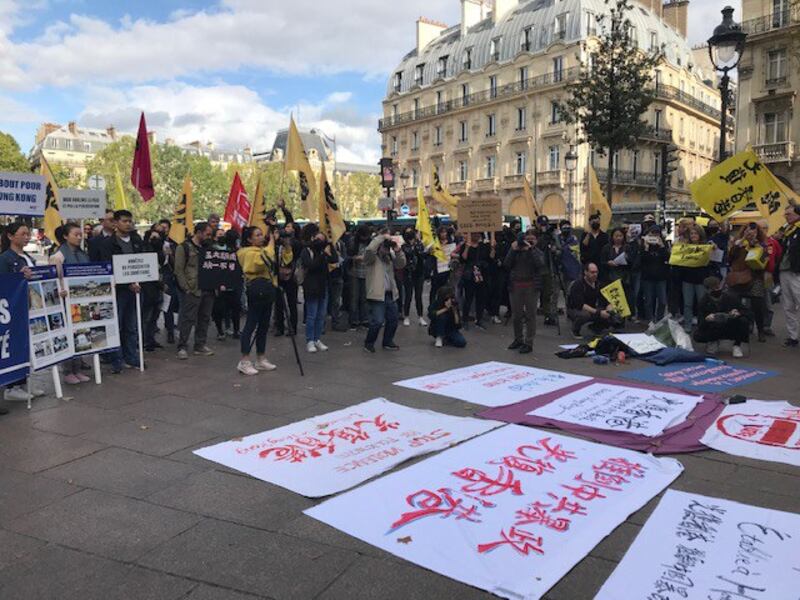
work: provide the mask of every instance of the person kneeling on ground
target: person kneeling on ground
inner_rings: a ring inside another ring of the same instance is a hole
[[[581,330],[584,325],[589,324],[593,332],[599,334],[604,330],[622,327],[622,320],[609,309],[609,302],[602,296],[598,283],[599,268],[593,263],[587,263],[584,268],[583,277],[573,283],[569,291],[567,302],[568,316],[573,323],[572,331],[575,339],[582,339]]]
[[[723,290],[722,284],[719,278],[711,276],[705,279],[704,284],[706,292],[699,304],[698,310],[699,314],[698,326],[694,334],[694,340],[699,343],[706,343],[706,353],[715,355],[719,349],[719,341],[729,339],[733,341],[732,355],[736,358],[743,358],[741,344],[749,342],[749,335],[751,324],[750,312],[745,308],[737,294],[731,290]]]
[[[430,320],[429,333],[435,337],[435,346],[440,349],[445,344],[464,349],[467,343],[460,331],[462,325],[454,290],[452,287],[446,286],[437,290],[436,298],[429,308],[429,316]]]

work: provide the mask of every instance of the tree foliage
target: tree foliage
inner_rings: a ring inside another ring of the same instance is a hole
[[[0,171],[21,172],[30,172],[30,163],[23,153],[22,153],[18,144],[14,137],[8,133],[0,132]]]
[[[662,59],[662,52],[644,53],[637,45],[634,27],[627,14],[632,8],[630,0],[605,0],[607,5],[612,5],[608,12],[597,17],[600,28],[599,40],[591,52],[590,64],[583,64],[579,79],[567,87],[568,99],[559,107],[565,122],[578,124],[582,142],[588,142],[596,152],[608,155],[608,165],[607,200],[612,203],[612,187],[613,157],[619,149],[635,149],[639,137],[646,133],[649,126],[641,118],[646,112],[654,97],[652,91],[653,71]]]

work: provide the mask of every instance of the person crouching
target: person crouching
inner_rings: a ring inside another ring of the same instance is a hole
[[[446,344],[458,348],[463,348],[468,344],[460,331],[462,324],[454,289],[448,285],[437,290],[436,298],[429,308],[430,325],[429,331],[435,338],[435,347],[440,348]]]

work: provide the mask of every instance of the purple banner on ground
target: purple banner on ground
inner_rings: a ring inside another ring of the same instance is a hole
[[[751,384],[776,375],[776,372],[746,367],[707,363],[694,363],[690,364],[675,364],[663,367],[650,367],[621,374],[621,377],[652,384],[672,386],[689,391],[722,393],[734,388]]]
[[[621,385],[621,381],[599,378],[593,380],[506,406],[489,409],[478,413],[480,417],[509,423],[541,427],[555,428],[599,442],[623,448],[656,454],[672,454],[694,452],[708,449],[699,441],[708,428],[716,419],[724,408],[721,397],[714,394],[702,394],[703,400],[698,403],[683,422],[668,428],[661,434],[655,437],[649,437],[627,431],[610,431],[561,421],[548,417],[540,417],[527,414],[565,395],[598,383]],[[633,389],[653,391],[663,393],[675,393],[679,391],[673,388],[634,383],[624,384]]]

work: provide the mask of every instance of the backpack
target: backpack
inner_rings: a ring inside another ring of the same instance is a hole
[[[297,263],[294,274],[295,281],[298,286],[302,286],[305,280],[307,269],[303,264],[302,259],[297,261]],[[306,248],[309,254],[311,259],[313,259],[314,255],[312,250],[310,248]]]

